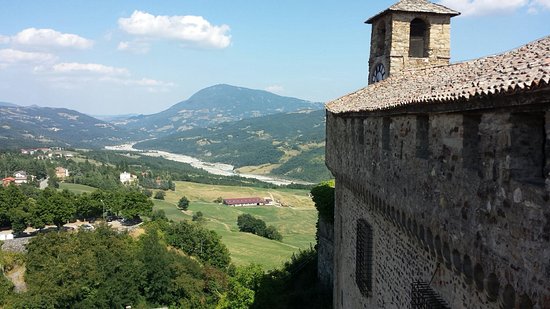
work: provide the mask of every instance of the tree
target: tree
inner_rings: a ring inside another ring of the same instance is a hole
[[[197,211],[199,212],[194,213],[192,217],[192,221],[194,221],[200,223],[204,222],[205,219],[202,212],[201,211]]]
[[[259,287],[264,275],[264,273],[260,265],[251,264],[247,266],[238,268],[234,277],[230,278],[229,288],[228,293],[224,295],[220,301],[219,308],[249,308],[254,303],[255,297],[255,292]]]
[[[121,211],[122,215],[126,218],[135,218],[141,215],[150,215],[153,207],[153,202],[143,194],[141,192],[133,190],[123,192],[122,197],[122,204]]]
[[[212,202],[220,204],[223,203],[223,199],[222,197],[218,197]]]
[[[58,228],[69,221],[69,220],[75,216],[76,210],[70,193],[59,193],[50,188],[46,188],[43,193],[43,195],[38,201],[38,208],[39,206],[43,222],[49,224],[55,224]]]
[[[163,191],[157,191],[154,196],[154,198],[160,200],[164,200],[165,196],[165,192]]]
[[[166,231],[166,239],[169,244],[181,250],[190,255],[196,256],[201,260],[221,269],[227,268],[230,262],[230,258],[228,249],[221,241],[221,237],[213,231],[208,230],[200,225],[186,221],[175,223],[168,227]]]
[[[149,302],[158,306],[158,305],[169,304],[169,297],[168,293],[171,281],[171,277],[169,265],[170,261],[165,247],[159,241],[158,232],[155,230],[151,230],[140,238],[141,251],[140,256],[144,267],[141,272],[141,277],[144,295]]]
[[[151,198],[153,195],[153,191],[148,189],[144,189],[143,188],[142,193],[149,198]]]
[[[189,205],[189,201],[187,197],[185,196],[184,196],[179,200],[178,204],[178,208],[185,211],[187,210]]]
[[[241,232],[247,232],[255,234],[259,236],[266,237],[266,238],[275,240],[282,241],[282,236],[279,232],[276,227],[272,226],[266,227],[266,223],[264,221],[249,214],[243,214],[237,217],[237,224]]]
[[[279,231],[278,232],[277,228],[272,225],[271,225],[267,227],[264,232],[264,235],[260,235],[270,239],[280,241],[282,241],[283,238]]]

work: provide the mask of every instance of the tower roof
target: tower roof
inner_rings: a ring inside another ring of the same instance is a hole
[[[424,0],[402,0],[397,3],[391,6],[387,9],[381,12],[370,18],[365,22],[370,24],[376,19],[381,16],[390,12],[414,12],[427,13],[447,15],[455,16],[460,15],[460,12],[453,10],[441,5],[432,3],[428,1]]]
[[[384,80],[328,103],[325,107],[334,114],[360,112],[368,112],[395,109],[400,107],[450,103],[455,102],[466,102],[473,99],[485,97],[505,96],[509,94],[533,92],[537,90],[550,90],[550,35],[514,50],[502,54],[444,66],[434,67],[405,71],[391,76]]]

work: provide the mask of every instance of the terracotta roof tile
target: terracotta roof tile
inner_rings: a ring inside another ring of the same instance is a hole
[[[402,0],[397,3],[391,6],[387,9],[383,11],[368,19],[365,23],[372,23],[373,20],[380,16],[392,11],[399,12],[418,12],[440,14],[456,16],[461,14],[457,11],[453,10],[441,5],[435,4],[425,0]]]
[[[550,88],[550,35],[514,50],[502,54],[444,66],[426,68],[395,73],[385,80],[368,86],[355,92],[328,103],[326,107],[331,113],[339,113],[382,110],[416,104],[438,104],[460,100],[468,100],[482,96],[493,96],[516,92],[526,92],[538,88]]]

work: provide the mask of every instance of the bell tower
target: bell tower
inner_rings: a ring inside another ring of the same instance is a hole
[[[372,25],[369,65],[369,84],[383,80],[392,74],[406,70],[428,66],[447,65],[450,61],[450,18],[461,14],[446,7],[432,3],[426,0],[402,0],[387,9],[368,19],[365,23]]]

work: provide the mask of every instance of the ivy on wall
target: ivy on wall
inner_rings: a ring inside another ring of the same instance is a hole
[[[334,196],[335,180],[330,180],[328,181],[322,182],[313,188],[311,190],[312,198],[319,213],[319,217],[323,219],[325,222],[334,223]]]

